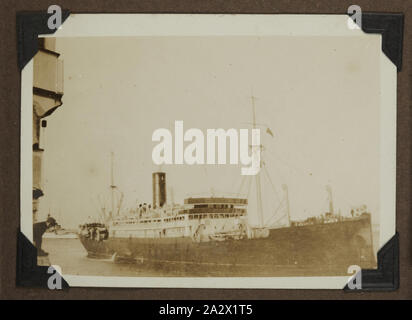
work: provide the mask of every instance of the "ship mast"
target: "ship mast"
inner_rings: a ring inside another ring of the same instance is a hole
[[[329,207],[329,211],[333,216],[334,212],[334,209],[332,193],[332,189],[330,185],[328,185],[327,184],[326,189],[328,193]]]
[[[115,210],[114,201],[114,195],[116,187],[114,184],[114,154],[115,153],[111,152],[111,182],[110,186],[111,190],[111,208],[110,217],[112,218],[113,215]]]
[[[287,213],[287,219],[288,225],[290,228],[291,224],[290,213],[290,208],[288,192],[288,186],[285,184],[283,184],[284,196],[286,215]]]
[[[256,185],[257,208],[258,219],[260,229],[261,228],[263,228],[263,215],[262,204],[261,191],[260,172],[255,175]],[[252,103],[253,117],[253,129],[256,129],[256,125],[255,104],[255,98],[252,93],[251,99]],[[251,153],[259,151],[257,150],[253,150],[253,148]],[[262,160],[261,162],[260,160],[260,168],[261,166]],[[259,149],[262,146],[258,146]]]

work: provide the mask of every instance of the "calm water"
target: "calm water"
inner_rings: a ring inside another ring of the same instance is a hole
[[[207,267],[190,264],[180,264],[172,263],[166,264],[156,263],[116,263],[110,259],[96,259],[87,257],[87,252],[83,247],[78,239],[54,239],[48,238],[43,240],[43,247],[49,254],[49,260],[51,264],[61,266],[63,274],[80,275],[121,276],[220,276],[268,276],[268,270],[254,270],[253,274],[245,274],[245,270],[234,270],[232,266],[224,269],[216,269],[216,267]],[[278,266],[277,270],[274,270],[272,265],[270,272],[270,276],[275,274],[279,276],[294,274],[301,274],[302,270],[298,268],[285,268],[285,266]]]
[[[81,244],[79,239],[43,239],[43,249],[49,253],[49,259],[51,264],[61,266],[63,274],[80,275],[118,276],[159,276],[160,274],[154,270],[143,270],[136,264],[123,264],[115,263],[109,259],[105,260],[99,259],[92,259],[87,257],[87,252]]]
[[[202,267],[198,265],[167,264],[127,263],[116,263],[110,259],[94,259],[87,257],[87,253],[78,239],[57,239],[47,238],[43,240],[43,247],[49,254],[49,260],[51,264],[61,266],[63,274],[78,275],[113,276],[216,276],[305,276],[336,275],[336,271],[332,272],[329,270],[310,269],[294,266],[271,266],[269,270],[262,269],[260,270],[254,269],[252,273],[241,270],[234,270],[232,266],[230,269],[218,270],[214,267]]]

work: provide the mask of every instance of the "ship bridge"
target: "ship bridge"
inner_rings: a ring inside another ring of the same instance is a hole
[[[245,198],[239,198],[217,197],[199,197],[193,198],[191,197],[184,200],[184,204],[202,205],[203,204],[214,204],[219,205],[217,204],[236,205],[241,205],[245,206],[248,204],[248,200]]]
[[[244,216],[247,212],[246,207],[248,202],[247,199],[242,198],[210,197],[201,197],[197,198],[188,198],[184,200],[184,203],[187,208],[179,211],[179,214],[188,214],[190,218],[227,218],[231,217]]]

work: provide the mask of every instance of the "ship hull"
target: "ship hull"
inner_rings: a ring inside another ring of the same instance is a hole
[[[373,268],[377,264],[373,253],[370,218],[333,223],[308,225],[274,229],[270,229],[268,237],[255,239],[246,239],[217,241],[197,242],[188,237],[170,238],[111,238],[101,241],[88,240],[81,236],[80,239],[91,257],[107,257],[115,255],[119,261],[129,260],[154,265],[161,268],[173,265],[172,269],[181,271],[185,274],[194,274],[194,268],[209,275],[211,270],[220,275],[233,275],[236,271],[245,276],[279,275],[282,268],[288,272],[298,275],[306,275],[327,274],[332,275],[347,274],[348,267],[352,265],[358,265],[363,268]]]
[[[86,249],[88,257],[92,258],[103,259],[108,259],[112,257],[113,257],[114,253],[115,253],[108,245],[107,241],[97,241],[83,235],[79,235],[79,238],[84,248]]]

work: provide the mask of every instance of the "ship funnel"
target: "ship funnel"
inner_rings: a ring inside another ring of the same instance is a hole
[[[152,175],[152,183],[153,191],[152,189],[153,199],[153,207],[155,208],[159,208],[163,206],[166,202],[166,173],[164,172],[154,172]]]

